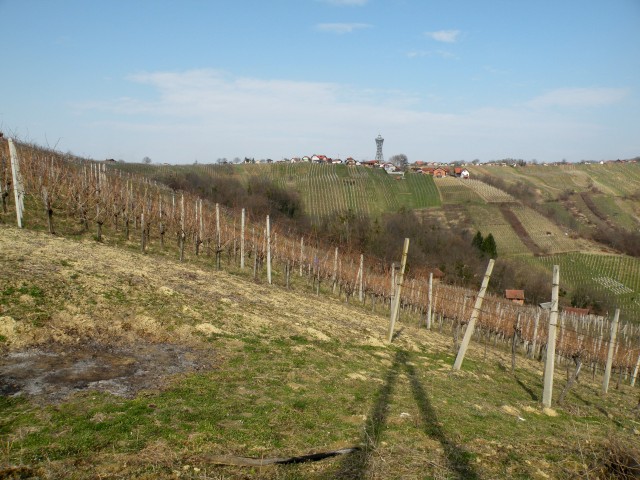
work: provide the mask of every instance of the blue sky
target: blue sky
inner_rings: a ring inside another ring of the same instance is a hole
[[[544,161],[629,158],[640,155],[640,0],[218,0],[0,0],[1,25],[0,130],[18,138],[97,159],[112,158],[133,162],[148,156],[156,163],[208,163],[224,157],[280,158],[315,154],[371,160],[375,155],[375,136],[383,135],[385,157],[404,152],[411,161],[487,160],[509,158]]]

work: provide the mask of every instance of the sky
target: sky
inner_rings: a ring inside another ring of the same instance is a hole
[[[548,162],[632,158],[640,155],[640,0],[69,0],[0,0],[0,130],[9,136],[94,159],[114,158],[137,163],[147,156],[155,163],[210,163],[240,157],[281,159],[316,154],[339,158],[374,159],[376,152],[375,137],[382,134],[384,157],[405,153],[411,161],[486,161],[510,158]]]

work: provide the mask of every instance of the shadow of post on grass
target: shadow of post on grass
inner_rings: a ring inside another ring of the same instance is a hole
[[[372,458],[378,446],[384,428],[386,424],[390,405],[399,373],[403,368],[406,373],[410,383],[414,399],[418,405],[425,434],[439,441],[443,448],[445,457],[449,468],[455,478],[464,479],[476,479],[480,478],[470,462],[470,454],[447,437],[444,431],[428,396],[418,377],[415,368],[408,361],[408,352],[398,350],[383,384],[377,393],[375,402],[364,426],[360,449],[346,456],[339,464],[337,471],[333,472],[330,478],[343,479],[365,479],[371,467]]]

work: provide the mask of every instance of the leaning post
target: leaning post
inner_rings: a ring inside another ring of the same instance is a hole
[[[494,259],[490,259],[485,275],[483,279],[479,293],[477,298],[461,344],[458,350],[457,356],[453,366],[453,370],[460,370],[463,361],[475,327],[475,324],[480,314],[482,305],[494,264]]]
[[[609,345],[604,376],[602,388],[602,392],[603,396],[607,394],[611,373],[612,366],[617,334],[618,323],[619,319],[620,309],[616,309],[611,327]]]
[[[400,297],[406,263],[407,256],[409,245],[409,238],[405,238],[404,243],[401,264],[401,268],[398,279],[396,284],[394,297],[395,301],[392,301],[391,313],[389,330],[388,337],[388,342],[392,341],[394,331],[395,323],[396,322],[399,309],[400,301]]]
[[[12,173],[13,187],[17,221],[18,228],[23,228],[22,220],[23,222],[24,200],[24,194],[21,175],[19,168],[19,161],[16,148],[12,138],[8,138]]]

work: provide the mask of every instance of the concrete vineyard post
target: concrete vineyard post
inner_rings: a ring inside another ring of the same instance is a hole
[[[485,275],[482,282],[481,287],[472,312],[471,317],[466,329],[462,342],[458,351],[456,359],[453,366],[453,370],[460,370],[465,355],[478,318],[479,317],[482,305],[494,264],[494,259],[490,259]]]
[[[300,261],[299,276],[302,277],[303,275],[303,270],[304,250],[304,237],[301,237],[300,242]]]
[[[240,251],[240,268],[244,270],[245,264],[245,209],[243,208],[241,212],[241,228]]]
[[[631,379],[630,385],[632,388],[635,384],[639,369],[640,369],[640,355],[639,353],[633,372]]]
[[[24,193],[19,166],[19,161],[16,148],[12,138],[8,138],[12,173],[13,187],[15,203],[17,223],[19,228],[23,228],[24,197]]]
[[[141,252],[145,254],[145,222],[144,213],[141,213]]]
[[[535,358],[536,351],[537,347],[537,337],[539,324],[540,314],[540,309],[537,309],[536,312],[534,322],[532,345],[531,351],[530,358]]]
[[[269,284],[272,284],[271,269],[271,242],[270,227],[270,223],[269,214],[266,217],[266,239],[267,245],[266,249],[267,261],[267,280]]]
[[[428,302],[427,311],[426,328],[430,330],[432,323],[432,315],[433,285],[433,274],[432,271],[429,275],[428,292]]]
[[[392,301],[392,305],[388,338],[388,342],[392,341],[394,331],[395,323],[397,318],[400,302],[400,298],[407,256],[409,245],[409,238],[405,238],[404,243],[401,263],[401,267],[398,279],[395,290],[395,301]]]
[[[555,363],[556,332],[558,317],[559,280],[559,265],[554,265],[553,269],[552,290],[551,310],[549,320],[549,325],[547,347],[544,376],[544,385],[542,402],[544,407],[550,408],[552,403],[553,379]]]
[[[184,259],[184,252],[186,235],[185,228],[185,216],[184,197],[184,193],[181,197],[180,228],[181,228],[180,235],[180,261],[182,262]]]
[[[613,321],[611,325],[608,353],[606,363],[605,370],[602,387],[602,394],[606,395],[608,391],[609,384],[616,342],[618,322],[619,320],[620,309],[616,309],[615,312]]]
[[[332,284],[332,288],[333,294],[335,294],[337,285],[337,280],[338,258],[338,251],[339,253],[338,247],[335,248],[334,259],[333,269]]]
[[[199,243],[202,245],[204,242],[204,228],[203,207],[203,203],[202,199],[198,199],[199,213]]]
[[[364,301],[363,290],[363,266],[364,268],[363,259],[363,254],[361,254],[360,257],[360,264],[358,276],[359,280],[359,300],[361,303]]]
[[[217,203],[215,204],[216,218],[216,266],[217,270],[221,270],[221,240],[220,217],[220,211],[219,204]]]

